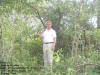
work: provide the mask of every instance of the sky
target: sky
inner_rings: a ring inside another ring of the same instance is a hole
[[[96,16],[92,17],[92,19],[90,21],[96,29],[97,25],[97,16]]]

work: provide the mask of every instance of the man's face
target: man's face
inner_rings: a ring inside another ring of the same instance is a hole
[[[48,29],[52,28],[52,23],[48,21],[46,24],[46,25]]]

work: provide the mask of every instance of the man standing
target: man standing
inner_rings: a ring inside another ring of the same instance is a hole
[[[47,29],[46,30],[42,30],[40,36],[42,39],[43,37],[43,51],[44,57],[43,55],[44,59],[44,64],[45,70],[50,70],[52,74],[52,70],[53,58],[53,52],[55,48],[56,42],[56,33],[54,29],[52,27],[52,22],[51,21],[47,21],[46,24]]]

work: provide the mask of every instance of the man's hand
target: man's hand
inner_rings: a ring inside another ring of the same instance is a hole
[[[54,42],[52,46],[52,51],[56,50],[55,49],[56,43],[56,37],[52,40],[54,40]]]
[[[55,49],[55,45],[53,43],[51,50],[54,51]]]

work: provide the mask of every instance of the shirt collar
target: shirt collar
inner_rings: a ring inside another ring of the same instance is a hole
[[[53,29],[51,28],[49,31],[51,31]],[[48,31],[48,29],[45,30]]]

